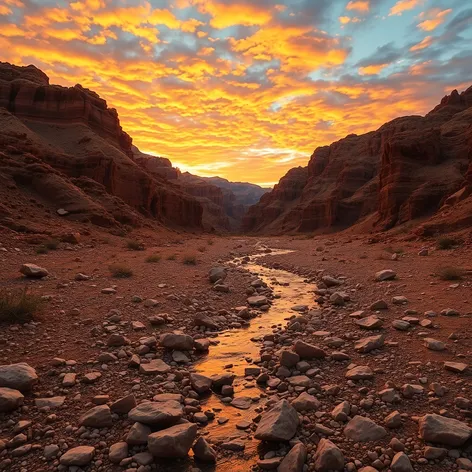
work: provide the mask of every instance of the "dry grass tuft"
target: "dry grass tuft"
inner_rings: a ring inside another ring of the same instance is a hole
[[[29,322],[36,319],[37,314],[41,312],[44,302],[40,296],[29,293],[25,289],[12,290],[14,291],[0,290],[0,323],[13,324],[21,324]]]
[[[183,258],[183,263],[186,265],[197,265],[197,259],[195,255],[185,255]]]
[[[448,266],[446,267],[442,267],[438,268],[436,272],[438,276],[441,280],[448,281],[450,281],[461,280],[465,273],[464,269],[457,267]]]
[[[146,259],[146,262],[149,263],[157,263],[161,260],[161,256],[158,254],[151,254],[153,255],[149,255]]]
[[[133,274],[133,270],[124,264],[116,263],[109,266],[109,269],[113,277],[118,278],[127,278],[131,277]]]

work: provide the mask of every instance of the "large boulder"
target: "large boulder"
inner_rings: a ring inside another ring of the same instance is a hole
[[[209,270],[209,279],[211,283],[215,283],[218,281],[222,281],[226,279],[227,275],[227,271],[225,267],[224,267],[218,266],[220,267],[215,267]]]
[[[164,347],[170,349],[176,350],[187,351],[192,350],[194,345],[194,341],[192,337],[188,335],[181,333],[165,333],[160,336],[160,344]]]
[[[391,472],[414,472],[412,465],[408,456],[403,452],[398,452],[393,458],[390,466]]]
[[[295,435],[299,422],[298,414],[294,407],[292,407],[288,401],[284,399],[275,404],[269,411],[263,413],[255,434],[256,439],[267,441],[288,441]]]
[[[178,422],[182,418],[183,414],[182,404],[172,400],[165,402],[153,402],[147,401],[140,404],[128,412],[128,418],[133,421],[149,425],[160,427],[164,427],[172,425]]]
[[[203,437],[200,437],[195,443],[192,448],[195,458],[203,462],[216,463],[216,452],[208,443]]]
[[[294,345],[293,350],[303,359],[316,359],[323,358],[327,356],[326,351],[319,347],[315,345],[310,344],[300,340],[297,340]]]
[[[380,349],[384,345],[385,339],[385,335],[379,335],[377,336],[373,336],[361,339],[355,343],[355,350],[362,353],[367,353],[375,349]]]
[[[0,387],[5,387],[18,390],[22,392],[30,391],[38,381],[38,377],[34,368],[25,363],[19,363],[15,364],[5,365],[0,366]]]
[[[317,410],[321,405],[320,401],[315,397],[311,395],[306,392],[302,392],[300,395],[291,402],[292,406],[298,411],[310,411]]]
[[[70,449],[66,452],[60,457],[60,461],[61,465],[68,466],[76,466],[80,467],[87,466],[93,459],[95,452],[95,448],[91,446],[81,446]]]
[[[317,447],[316,452],[314,459],[315,471],[319,472],[344,471],[344,456],[342,452],[335,444],[330,441],[326,439],[321,439]]]
[[[460,447],[472,437],[472,428],[465,423],[455,419],[442,416],[435,414],[428,414],[419,419],[419,436],[425,441],[435,443],[439,443],[454,447]]]
[[[287,455],[284,458],[277,469],[277,472],[302,472],[303,470],[307,455],[307,451],[305,446],[303,443],[299,443],[294,445]]]
[[[187,423],[179,424],[152,434],[148,438],[148,449],[153,456],[159,458],[182,458],[187,456],[188,452],[196,437],[198,429],[197,424]]]
[[[20,391],[13,389],[2,387],[0,390],[0,412],[9,412],[14,410],[20,407],[23,403],[24,397]]]
[[[344,429],[344,435],[355,442],[364,442],[375,441],[381,439],[387,435],[387,431],[383,427],[378,425],[373,421],[368,418],[357,415],[351,419]]]
[[[201,375],[202,374],[191,373],[190,376],[190,380],[192,388],[198,393],[200,394],[208,392],[211,388],[212,384],[212,379],[208,377]]]
[[[200,312],[195,315],[194,322],[195,326],[202,326],[209,329],[219,329],[219,325],[205,312]]]
[[[108,405],[99,405],[89,410],[80,417],[79,421],[79,425],[94,428],[99,428],[110,427],[112,424],[112,418],[110,409]]]
[[[26,263],[21,266],[20,271],[22,274],[29,278],[41,278],[45,277],[49,275],[49,273],[46,269],[31,263]]]

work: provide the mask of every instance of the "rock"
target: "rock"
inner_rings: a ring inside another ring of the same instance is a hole
[[[331,415],[334,420],[338,422],[346,422],[350,413],[351,406],[349,402],[348,401],[344,401],[339,404],[332,410]]]
[[[344,283],[343,281],[327,275],[326,275],[321,278],[322,281],[328,288],[341,285]]]
[[[395,279],[396,277],[396,272],[390,269],[385,269],[387,270],[382,270],[376,273],[375,276],[375,280],[381,282]]]
[[[444,448],[440,448],[428,446],[426,446],[424,452],[424,457],[429,460],[435,460],[444,458],[447,454],[448,450]]]
[[[411,464],[409,457],[403,452],[398,452],[393,458],[390,466],[391,472],[414,472],[414,470]]]
[[[52,409],[61,407],[64,403],[66,398],[65,396],[57,396],[55,397],[43,398],[39,398],[35,399],[35,403],[36,407],[41,408],[48,408]]]
[[[238,409],[245,410],[249,409],[252,403],[252,401],[250,397],[236,397],[238,398],[233,398],[233,399],[230,404],[234,407]]]
[[[435,443],[439,443],[454,447],[460,447],[472,437],[472,428],[467,425],[467,424],[455,419],[442,416],[435,414],[428,414],[420,418],[419,423],[419,436],[425,441]]]
[[[109,453],[109,460],[114,464],[118,464],[124,459],[128,457],[128,443],[124,442],[119,442],[110,446]]]
[[[392,321],[392,327],[393,327],[398,330],[403,331],[407,331],[411,326],[409,322],[402,320],[396,320]]]
[[[304,469],[304,465],[306,460],[307,454],[306,446],[302,443],[296,443],[292,448],[286,456],[285,456],[277,470],[277,472],[302,472]]]
[[[196,339],[194,342],[194,347],[196,351],[202,352],[206,352],[208,351],[210,346],[210,342],[209,339],[203,338],[199,339]]]
[[[257,462],[258,467],[263,470],[276,470],[280,465],[282,461],[282,457],[273,457],[269,459],[259,459]]]
[[[296,353],[292,351],[287,349],[283,349],[280,353],[279,360],[280,364],[283,366],[290,368],[295,366],[300,360],[300,356]]]
[[[135,422],[131,428],[126,437],[126,441],[128,444],[133,446],[138,445],[143,445],[147,444],[148,436],[152,433],[151,428],[141,423]]]
[[[404,296],[394,296],[392,299],[392,303],[396,305],[404,305],[408,303],[408,299]]]
[[[376,316],[373,315],[356,321],[356,324],[363,329],[372,330],[380,329],[383,325],[383,321]]]
[[[211,388],[212,384],[212,379],[208,377],[204,376],[200,374],[191,373],[190,376],[190,380],[192,388],[198,393],[204,393],[208,392]]]
[[[102,374],[99,372],[89,372],[85,374],[84,375],[82,381],[86,384],[90,384],[94,383],[101,378]]]
[[[298,397],[291,402],[291,405],[298,411],[310,411],[317,410],[321,404],[319,400],[315,397],[311,395],[306,392],[302,392]]]
[[[70,372],[65,374],[62,380],[62,386],[65,387],[72,387],[76,384],[76,380],[77,374],[72,372]]]
[[[159,402],[154,402],[146,401],[133,408],[128,414],[128,418],[133,421],[149,425],[161,427],[166,427],[175,424],[182,418],[183,412],[181,404],[175,401]]]
[[[367,338],[364,338],[356,342],[355,346],[355,350],[362,353],[367,353],[375,349],[379,349],[384,345],[385,337],[384,335],[380,335],[376,336],[372,336]]]
[[[152,434],[148,438],[148,447],[149,451],[154,457],[161,458],[182,458],[187,456],[188,452],[194,441],[197,434],[198,429],[197,425],[189,423],[182,424],[179,424]]]
[[[160,343],[164,348],[179,350],[184,351],[188,351],[192,350],[194,345],[194,341],[191,336],[179,333],[165,333],[160,336]]]
[[[25,363],[16,363],[18,364],[2,365],[0,367],[0,387],[5,387],[20,391],[21,392],[29,392],[38,381],[38,377],[34,368]]]
[[[227,271],[225,267],[215,267],[209,270],[209,279],[211,283],[214,283],[218,281],[222,281],[226,279],[227,275]]]
[[[374,311],[381,310],[387,310],[388,308],[388,303],[383,300],[377,300],[370,306],[370,310]]]
[[[255,295],[257,296],[252,296],[247,299],[247,302],[250,306],[259,307],[263,306],[268,304],[268,300],[267,297],[263,296]]]
[[[344,306],[346,301],[345,298],[341,292],[335,292],[330,295],[330,303],[336,306]]]
[[[356,366],[348,371],[346,374],[346,378],[350,380],[369,380],[373,378],[374,374],[372,370],[371,370],[369,366]]]
[[[310,344],[300,340],[297,340],[294,345],[293,350],[303,359],[318,359],[326,357],[326,352],[318,346]]]
[[[106,405],[99,405],[89,410],[79,418],[79,425],[95,428],[101,428],[110,427],[112,424],[112,418],[110,408]]]
[[[378,425],[368,418],[357,415],[349,421],[349,422],[344,429],[344,435],[355,442],[366,442],[380,440],[388,434],[384,427]]]
[[[344,456],[341,450],[334,444],[330,441],[326,439],[321,439],[317,447],[316,452],[314,458],[314,467],[317,472],[321,472],[344,471]]]
[[[245,450],[245,445],[244,441],[237,439],[232,439],[234,440],[226,441],[222,442],[220,446],[222,449],[236,452]]]
[[[397,411],[395,411],[391,413],[385,418],[385,424],[388,428],[393,429],[398,428],[402,426],[402,421],[401,414]]]
[[[90,446],[80,446],[67,450],[60,458],[60,464],[66,466],[77,466],[81,467],[86,466],[92,462],[95,452],[95,448]]]
[[[107,345],[110,347],[119,347],[124,346],[130,344],[130,341],[124,336],[116,333],[112,333],[109,337],[107,341]]]
[[[424,345],[429,349],[435,351],[442,351],[446,349],[446,345],[442,342],[434,339],[432,338],[425,338],[424,341]]]
[[[122,414],[126,414],[133,409],[137,405],[135,396],[131,394],[121,398],[117,400],[111,404],[110,408],[113,413]]]
[[[46,269],[30,263],[26,263],[21,266],[20,271],[22,274],[29,278],[43,278],[49,275],[49,273]]]
[[[270,410],[263,413],[254,436],[257,439],[267,441],[288,441],[295,435],[299,422],[297,411],[285,399],[276,403]]]
[[[53,444],[49,445],[46,445],[43,450],[43,454],[46,460],[52,460],[56,458],[60,450],[60,446]]]
[[[171,371],[171,367],[167,364],[161,359],[152,359],[149,363],[143,364],[139,364],[139,372],[145,375],[152,375],[163,374],[167,373]]]
[[[444,365],[445,369],[456,373],[463,373],[468,369],[468,365],[463,363],[451,362],[445,362]]]
[[[194,322],[195,326],[203,326],[203,327],[216,330],[219,329],[219,325],[209,316],[204,312],[200,312],[195,315]]]
[[[228,385],[232,385],[235,378],[235,375],[230,373],[224,373],[226,374],[222,374],[218,375],[216,374],[211,377],[213,386],[213,388],[217,389],[221,389],[223,386]]]
[[[0,412],[9,412],[14,410],[18,408],[23,405],[24,397],[21,392],[17,390],[4,387],[0,387]]]
[[[195,443],[192,448],[192,449],[197,460],[204,462],[212,463],[216,463],[216,452],[208,443],[203,437],[200,437]]]

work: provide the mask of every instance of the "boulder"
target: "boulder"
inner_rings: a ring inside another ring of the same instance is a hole
[[[80,417],[79,421],[79,425],[94,428],[101,428],[110,427],[112,424],[112,418],[110,408],[106,405],[99,405],[89,410]]]
[[[18,363],[16,364],[4,365],[0,366],[0,387],[5,387],[21,391],[22,392],[29,392],[38,381],[38,377],[34,368],[25,363]]]
[[[294,407],[292,407],[288,401],[284,399],[276,403],[270,410],[263,413],[255,434],[256,439],[267,441],[288,441],[295,435],[299,422],[298,414]]]
[[[145,401],[134,408],[128,413],[128,418],[133,421],[149,425],[160,427],[164,427],[172,425],[178,422],[182,418],[183,412],[182,405],[176,401],[156,402]]]
[[[135,395],[131,394],[121,398],[117,400],[111,404],[110,408],[113,413],[122,414],[126,414],[137,406]]]
[[[76,466],[81,467],[86,466],[92,462],[95,452],[95,448],[91,446],[78,446],[67,451],[60,457],[59,461],[61,465],[68,466]]]
[[[219,266],[221,267],[215,267],[209,270],[209,279],[211,283],[215,283],[218,281],[222,281],[226,279],[227,275],[227,269],[224,267]]]
[[[195,458],[203,462],[214,463],[216,462],[216,453],[214,449],[209,445],[205,438],[201,437],[195,442],[192,448]]]
[[[346,374],[346,378],[350,380],[369,380],[373,378],[374,377],[374,373],[373,372],[369,366],[356,366],[348,371]]]
[[[145,363],[139,364],[139,370],[141,374],[148,375],[164,374],[171,371],[171,367],[167,364],[161,359],[152,359],[149,363]]]
[[[326,439],[321,439],[317,447],[314,459],[314,467],[317,472],[321,472],[344,471],[344,456],[341,450],[332,442]]]
[[[368,418],[357,415],[349,421],[349,422],[344,429],[344,435],[355,442],[364,442],[375,441],[381,439],[387,435],[387,431],[383,427],[378,425]]]
[[[247,303],[251,306],[258,307],[269,304],[268,303],[268,301],[267,297],[263,296],[255,295],[257,296],[252,296],[247,299]]]
[[[302,443],[296,443],[289,452],[284,458],[277,469],[277,472],[302,472],[303,470],[307,455],[307,451],[305,445]]]
[[[151,428],[141,423],[137,422],[133,424],[126,437],[126,441],[129,445],[134,446],[139,445],[143,445],[147,444],[148,437],[152,432]]]
[[[409,457],[403,452],[398,452],[393,458],[390,466],[391,472],[415,472],[411,464]]]
[[[326,351],[319,347],[315,345],[310,344],[300,340],[297,340],[294,345],[293,350],[303,359],[318,359],[323,358],[327,356]]]
[[[200,374],[191,373],[190,376],[190,380],[192,388],[198,393],[202,394],[207,392],[211,389],[212,383],[212,379],[208,377],[204,376]]]
[[[374,330],[379,329],[383,326],[383,321],[375,315],[371,315],[371,316],[366,317],[356,321],[356,324],[360,327],[367,330]]]
[[[124,442],[119,442],[114,444],[110,446],[109,453],[109,460],[114,464],[118,464],[124,459],[128,457],[128,443],[123,441]]]
[[[66,398],[65,396],[55,396],[57,397],[39,398],[35,399],[35,403],[36,407],[41,408],[48,408],[52,409],[61,407],[64,403]]]
[[[466,443],[472,436],[472,428],[465,423],[455,419],[442,416],[435,414],[428,414],[420,418],[419,423],[419,435],[424,441],[443,444],[454,447],[459,447]]]
[[[151,434],[148,438],[148,447],[149,451],[154,457],[161,458],[182,458],[187,456],[188,452],[194,441],[197,434],[198,428],[196,424],[188,423],[180,424],[171,427]]]
[[[23,405],[24,397],[22,393],[17,390],[4,387],[0,387],[0,412],[9,412],[14,410],[18,408]]]
[[[49,275],[49,273],[46,269],[31,263],[26,263],[21,266],[20,271],[22,274],[29,278],[43,278]]]
[[[375,276],[375,280],[380,282],[385,281],[392,280],[396,278],[396,272],[390,269],[385,269],[387,270],[382,270],[376,273]]]
[[[302,392],[298,397],[291,402],[291,404],[298,412],[305,411],[310,411],[317,410],[321,404],[319,400],[315,397],[311,395],[306,392]]]
[[[219,329],[219,325],[209,316],[204,312],[200,312],[195,315],[194,322],[195,326],[203,326],[203,327],[216,330]]]
[[[181,333],[165,333],[160,336],[160,344],[164,347],[170,349],[185,351],[192,350],[194,345],[194,341],[192,337],[188,335]]]
[[[385,337],[384,335],[380,335],[376,336],[373,336],[361,339],[355,343],[355,350],[362,353],[367,353],[375,349],[379,349],[384,345]]]

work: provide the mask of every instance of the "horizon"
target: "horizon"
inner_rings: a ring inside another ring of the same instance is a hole
[[[472,53],[469,46],[472,35],[472,10],[457,0],[262,0],[256,5],[247,0],[181,0],[169,1],[85,0],[70,2],[59,0],[5,0],[0,9],[0,42],[3,52],[2,60],[19,65],[34,64],[49,76],[51,83],[68,86],[78,83],[96,92],[118,111],[122,127],[142,152],[169,158],[174,166],[204,177],[214,176],[271,187],[293,167],[306,166],[315,147],[329,144],[352,133],[360,134],[376,129],[386,122],[403,115],[424,115],[454,89],[465,90],[469,84],[463,80],[472,74]]]

